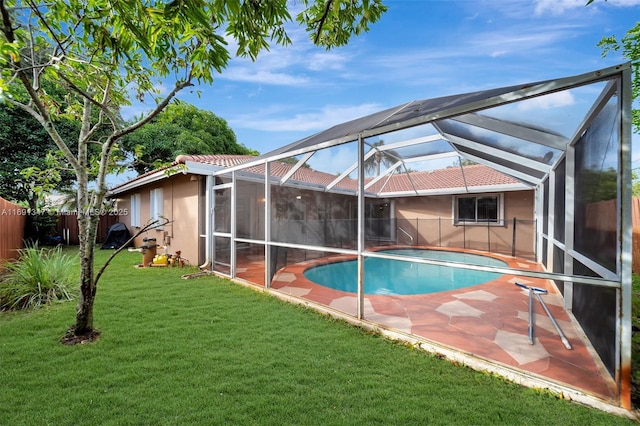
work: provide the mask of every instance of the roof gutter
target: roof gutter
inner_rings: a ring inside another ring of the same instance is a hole
[[[166,170],[159,170],[155,172],[143,177],[136,179],[131,180],[108,191],[106,197],[110,198],[114,196],[137,188],[141,186],[156,182],[168,177]]]

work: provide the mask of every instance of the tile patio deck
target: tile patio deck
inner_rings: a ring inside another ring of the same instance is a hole
[[[489,361],[532,374],[567,387],[573,388],[615,405],[616,396],[615,383],[606,371],[577,324],[563,308],[556,288],[551,281],[513,275],[503,275],[499,279],[471,287],[431,294],[406,296],[384,295],[365,295],[365,319]],[[272,289],[326,306],[350,315],[356,316],[357,299],[354,294],[326,288],[307,280],[303,273],[305,269],[323,263],[345,260],[345,256],[337,255],[290,265],[278,271],[272,282]],[[538,301],[534,297],[534,345],[529,344],[528,311],[528,291],[514,285],[515,282],[547,289],[549,293],[541,296],[572,346],[571,351],[565,348],[555,328]],[[237,277],[264,287],[264,256],[250,255],[238,260]],[[543,270],[541,266],[533,262],[508,256],[492,255],[508,263],[510,267],[539,271]]]

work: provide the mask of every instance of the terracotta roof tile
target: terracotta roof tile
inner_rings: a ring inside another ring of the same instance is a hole
[[[184,164],[188,161],[190,161],[224,167],[230,167],[239,165],[256,158],[255,156],[247,155],[231,155],[216,154],[212,155],[181,155],[176,158],[176,163]]]
[[[405,174],[394,174],[388,181],[384,178],[368,189],[376,193],[382,189],[385,192],[398,192],[413,191],[414,187],[419,190],[432,190],[471,187],[515,184],[519,183],[517,180],[490,168],[486,166],[477,164],[475,165],[464,166],[464,173],[460,167],[455,167],[430,171],[413,172],[409,175]]]
[[[464,174],[460,167],[455,167],[430,171],[413,172],[409,174],[395,174],[390,177],[384,177],[369,188],[367,192],[406,192],[416,190],[437,190],[470,187],[518,184],[517,180],[483,165],[474,165],[464,166]],[[230,167],[240,165],[257,157],[246,155],[180,155],[172,165],[183,164],[189,161],[223,167]],[[337,177],[331,174],[303,167],[296,171],[290,179],[296,181],[319,186],[326,186]],[[293,165],[277,161],[270,164],[272,176],[283,177],[292,169]],[[354,191],[357,187],[357,181],[347,177],[335,187]],[[246,170],[252,173],[264,174],[264,165],[251,166]],[[120,186],[127,184],[169,167],[168,166],[139,176]],[[368,178],[366,182],[370,182],[373,178]]]

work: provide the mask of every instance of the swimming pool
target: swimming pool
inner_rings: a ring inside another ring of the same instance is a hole
[[[444,266],[368,257],[364,261],[364,290],[366,294],[389,295],[411,295],[431,293],[457,289],[476,285],[496,279],[503,274],[498,273],[448,267]],[[322,265],[310,268],[304,271],[304,276],[309,280],[326,287],[347,292],[357,292],[357,260],[350,260]],[[396,249],[382,251],[378,253],[384,253],[475,265],[505,267],[507,263],[495,258],[467,253],[439,250],[417,249]]]

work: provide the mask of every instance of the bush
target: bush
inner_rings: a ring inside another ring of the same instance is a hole
[[[60,246],[52,249],[38,248],[37,244],[18,251],[20,255],[16,262],[6,262],[0,284],[0,310],[23,309],[36,308],[60,300],[72,300],[78,291],[72,290],[76,286],[77,268],[75,260],[70,256],[63,253]]]

